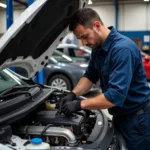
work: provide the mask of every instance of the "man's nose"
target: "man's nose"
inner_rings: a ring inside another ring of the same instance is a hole
[[[82,45],[85,46],[87,45],[87,41],[86,40],[82,40]]]

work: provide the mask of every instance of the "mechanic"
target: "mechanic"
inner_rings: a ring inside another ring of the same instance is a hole
[[[72,92],[68,93],[65,97],[61,98],[59,105],[60,110],[67,115],[69,115],[77,111],[81,110],[108,109],[109,113],[113,115],[114,126],[121,132],[125,139],[127,146],[129,150],[141,150],[146,149],[150,150],[150,89],[147,82],[145,72],[142,64],[142,60],[141,56],[140,51],[134,42],[128,38],[122,35],[116,31],[114,27],[106,27],[103,23],[97,12],[89,8],[85,8],[77,11],[72,18],[69,26],[70,32],[72,30],[76,37],[81,40],[84,46],[88,46],[92,48],[92,52],[90,61],[86,71],[84,75],[79,82]],[[92,87],[100,78],[101,89],[103,93],[95,97],[84,100],[79,101],[75,101],[75,98],[88,92]]]

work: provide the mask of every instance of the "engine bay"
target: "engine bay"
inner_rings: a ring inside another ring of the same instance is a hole
[[[80,111],[70,116],[66,116],[58,111],[60,110],[55,108],[57,103],[59,99],[67,93],[63,91],[55,90],[51,94],[46,100],[35,109],[20,119],[10,124],[1,126],[0,129],[0,142],[12,148],[13,149],[17,149],[21,148],[21,150],[28,144],[30,143],[30,139],[37,137],[40,137],[45,142],[50,144],[52,149],[59,149],[61,146],[61,149],[76,149],[77,147],[83,149],[109,149],[113,147],[119,150],[119,141],[114,133],[111,121],[100,111]],[[80,96],[76,101],[81,99]],[[106,141],[104,145],[104,140]]]

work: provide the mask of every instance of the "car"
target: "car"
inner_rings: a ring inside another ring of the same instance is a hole
[[[56,50],[50,59],[48,64],[45,68],[44,66],[44,83],[51,86],[56,87],[58,87],[67,90],[72,90],[77,84],[80,79],[83,75],[85,71],[85,70],[88,65],[87,63],[76,63],[68,56]],[[99,89],[98,85],[96,88],[95,86],[95,90],[97,90]]]
[[[143,52],[141,52],[142,57],[142,61],[145,71],[147,80],[150,80],[150,56]]]
[[[49,61],[49,57],[53,54],[54,50],[60,41],[60,38],[64,37],[68,32],[68,26],[71,17],[79,8],[83,8],[87,2],[86,0],[61,0],[58,1],[54,0],[38,0],[33,3],[15,22],[3,36],[0,40],[0,116],[0,150],[25,150],[30,143],[30,139],[37,137],[41,137],[43,141],[51,145],[50,149],[53,150],[59,149],[60,150],[64,149],[77,150],[106,150],[110,149],[127,150],[126,145],[122,136],[118,130],[114,128],[111,120],[107,118],[105,114],[100,110],[83,110],[75,113],[70,116],[65,116],[64,114],[60,113],[56,106],[60,99],[70,91],[64,89],[53,87],[36,83],[33,80],[36,75]],[[29,78],[26,78],[6,68],[18,66],[26,69]],[[74,100],[79,100],[86,99],[86,97],[79,96]],[[35,146],[39,148],[39,145]]]
[[[62,43],[58,45],[57,50],[58,50],[63,53],[71,57],[74,61],[79,62],[87,62],[85,63],[89,62],[91,54],[91,49],[86,47],[79,46],[74,44],[67,44],[63,43],[62,45]]]

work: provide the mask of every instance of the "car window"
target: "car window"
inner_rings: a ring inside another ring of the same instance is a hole
[[[65,63],[72,63],[72,59],[69,57],[65,55],[56,53],[55,51],[52,57],[58,61],[58,62]]]
[[[63,48],[58,48],[56,49],[63,53]]]
[[[77,48],[73,49],[70,48],[68,49],[69,53],[68,51],[69,55],[69,56],[74,57],[83,57],[88,55],[89,57],[90,55],[90,54],[81,49],[75,49]]]
[[[91,55],[89,54],[88,53],[83,51],[84,50],[78,49],[73,50],[75,51],[76,57],[83,57],[87,55]]]
[[[5,90],[14,86],[19,86],[27,84],[24,82],[12,73],[10,73],[12,72],[6,69],[5,70],[1,70],[0,73],[0,92],[4,91]]]
[[[68,52],[70,57],[76,57],[76,53],[74,49],[70,48],[68,48]]]
[[[86,49],[84,50],[81,49],[77,47],[78,48],[69,48],[65,47],[67,48],[62,49],[64,48],[57,48],[57,50],[71,57],[72,58],[76,57],[85,58],[89,58],[90,59],[91,52],[88,51],[91,51],[87,49],[86,51]]]

